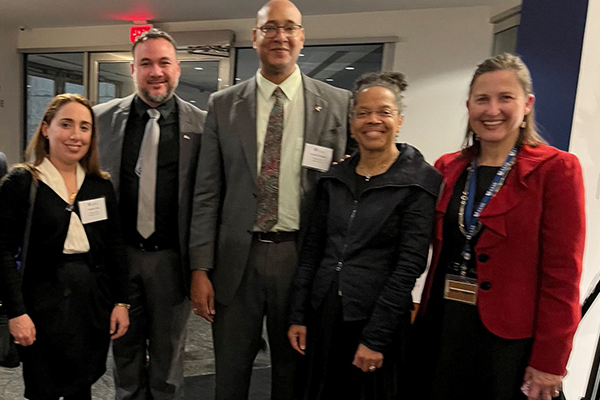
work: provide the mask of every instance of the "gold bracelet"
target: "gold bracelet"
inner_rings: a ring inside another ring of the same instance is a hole
[[[123,307],[127,309],[128,311],[131,307],[130,304],[122,303],[117,303],[116,302],[115,307]]]

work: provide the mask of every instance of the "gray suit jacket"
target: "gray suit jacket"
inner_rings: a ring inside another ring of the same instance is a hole
[[[0,180],[8,171],[8,166],[7,159],[4,153],[0,152]]]
[[[182,262],[182,271],[184,279],[186,293],[189,289],[189,252],[188,248],[190,231],[189,224],[191,216],[193,199],[193,190],[200,151],[201,137],[207,113],[175,96],[179,115],[179,179],[178,192],[179,206],[178,215],[180,251]],[[131,95],[121,99],[117,99],[95,106],[94,111],[96,116],[99,136],[99,146],[102,169],[110,173],[118,196],[123,139],[132,103],[135,95]]]
[[[256,216],[257,178],[256,111],[256,79],[251,79],[211,95],[196,182],[190,244],[190,261],[192,269],[203,268],[214,269],[212,278],[216,299],[222,304],[228,304],[238,288],[246,266],[252,239],[252,231]],[[346,151],[348,132],[348,113],[351,95],[348,91],[331,86],[303,75],[303,84],[305,100],[305,125],[304,142],[334,149],[334,160],[343,157]],[[321,173],[312,169],[302,168],[301,177],[301,239],[311,210],[317,183]]]

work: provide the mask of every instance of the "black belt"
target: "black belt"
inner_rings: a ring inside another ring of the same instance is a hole
[[[174,249],[176,247],[171,244],[151,243],[142,242],[138,242],[137,244],[132,245],[132,247],[138,248],[146,252],[152,252],[170,249]]]
[[[298,235],[298,231],[287,232],[283,232],[254,232],[253,237],[257,240],[263,243],[275,243],[275,244],[283,242],[296,241]]]
[[[89,252],[85,252],[87,253],[75,253],[71,254],[63,253],[60,259],[64,262],[80,262],[78,261],[89,262],[90,260],[90,256]]]

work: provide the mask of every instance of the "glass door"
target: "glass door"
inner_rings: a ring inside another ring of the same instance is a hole
[[[48,53],[26,54],[25,59],[26,90],[25,95],[25,110],[26,122],[25,127],[24,146],[26,147],[34,134],[43,116],[48,103],[58,94],[69,93],[86,94],[84,84],[86,77],[85,52],[75,53]]]
[[[184,100],[188,101],[200,108],[206,110],[208,98],[210,94],[230,85],[230,69],[229,58],[195,55],[183,51],[178,53],[178,58],[181,63],[181,75],[176,94]],[[130,64],[133,59],[130,52],[114,52],[110,53],[90,53],[90,73],[89,98],[95,104],[103,103],[112,99],[124,97],[135,92],[135,88],[131,74]]]

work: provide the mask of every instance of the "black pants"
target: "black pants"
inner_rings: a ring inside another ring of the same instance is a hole
[[[113,307],[110,297],[110,291],[105,289],[104,275],[96,273],[90,266],[86,255],[63,255],[63,261],[54,265],[48,265],[47,269],[56,271],[55,279],[31,280],[25,291],[28,307],[28,313],[36,327],[36,340],[34,344],[25,347],[19,346],[19,353],[23,366],[23,378],[25,386],[25,397],[32,399],[57,398],[87,391],[105,372],[106,360],[110,342],[109,327],[110,313]]]
[[[401,393],[402,387],[410,382],[402,383],[407,373],[408,364],[406,334],[410,323],[408,310],[401,320],[393,341],[384,352],[383,367],[373,372],[364,372],[352,364],[367,320],[351,321],[343,321],[342,304],[338,291],[337,282],[333,282],[320,308],[311,319],[307,331],[307,380],[303,397],[306,400],[393,400],[404,398]]]
[[[501,338],[488,331],[481,321],[476,306],[464,304],[449,300],[444,300],[440,311],[438,325],[437,353],[431,365],[432,369],[427,373],[433,378],[429,400],[477,400],[481,399],[498,400],[522,400],[526,398],[520,391],[525,369],[528,363],[533,339],[510,340]]]
[[[86,388],[85,388],[71,395],[62,397],[65,400],[90,400],[92,399],[91,392],[91,386]],[[60,398],[58,397],[29,397],[29,400],[57,400]]]

